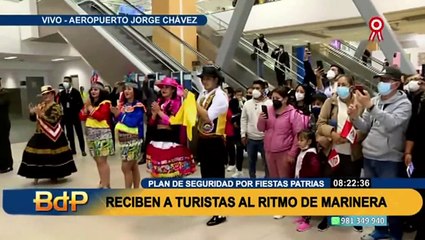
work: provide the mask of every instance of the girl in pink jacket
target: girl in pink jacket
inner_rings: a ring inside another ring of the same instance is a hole
[[[294,166],[296,157],[298,154],[297,137],[297,133],[305,129],[305,123],[300,113],[291,105],[288,102],[289,93],[290,89],[286,87],[279,87],[272,92],[273,106],[268,108],[267,113],[261,112],[257,126],[258,130],[265,132],[264,145],[270,178],[290,178],[294,177]]]

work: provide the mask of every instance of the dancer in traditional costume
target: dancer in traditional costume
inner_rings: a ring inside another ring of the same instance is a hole
[[[157,127],[152,135],[152,140],[148,146],[146,151],[147,159],[147,167],[153,177],[180,177],[189,175],[195,172],[196,168],[192,154],[187,146],[187,137],[185,131],[182,130],[180,125],[170,125],[170,117],[176,115],[182,104],[183,89],[174,79],[167,77],[160,82],[157,86],[161,89],[161,96],[157,101],[152,104],[152,116],[149,120],[149,125]]]
[[[55,102],[55,90],[49,85],[41,87],[41,93],[43,102],[34,107],[30,108],[30,119],[37,122],[36,132],[28,143],[23,153],[22,162],[18,171],[18,175],[29,178],[35,179],[35,184],[37,184],[39,179],[50,179],[55,182],[60,178],[68,176],[77,171],[76,166],[73,160],[72,152],[68,145],[68,141],[62,128],[60,122],[63,115],[60,105]]]
[[[89,99],[86,101],[85,106],[82,112],[82,120],[86,122],[87,139],[90,153],[96,162],[100,178],[100,188],[110,188],[110,168],[106,158],[114,154],[112,135],[110,124],[111,112],[111,103],[108,99],[108,92],[104,90],[104,85],[98,81],[93,81],[91,88],[89,91]]]
[[[117,124],[115,126],[115,134],[120,150],[122,162],[122,170],[124,175],[125,185],[126,188],[139,188],[140,184],[140,174],[138,166],[138,161],[140,161],[143,156],[142,152],[142,148],[144,133],[144,123],[143,121],[145,110],[144,106],[141,102],[140,84],[132,77],[128,77],[125,82],[125,86],[123,94],[124,98],[123,105],[119,104],[118,107],[111,107],[111,111],[114,115]]]

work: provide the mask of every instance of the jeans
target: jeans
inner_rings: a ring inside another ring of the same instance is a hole
[[[247,146],[247,150],[249,161],[249,174],[250,178],[256,178],[256,165],[258,157],[258,153],[260,153],[265,166],[265,177],[268,177],[268,170],[266,162],[265,154],[264,149],[264,144],[263,140],[254,140],[248,139]]]
[[[257,75],[262,78],[263,78],[264,68],[264,61],[258,54],[257,56],[257,60],[256,58],[257,66]]]
[[[365,178],[399,178],[401,175],[403,167],[403,163],[401,162],[381,161],[364,158],[364,172]],[[388,220],[389,227],[375,227],[375,231],[379,232],[383,234],[387,234],[389,229],[389,233],[392,239],[397,240],[401,240],[403,235],[403,226],[402,217],[390,217],[389,215]]]

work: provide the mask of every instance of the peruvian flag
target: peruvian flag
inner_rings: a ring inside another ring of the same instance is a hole
[[[98,71],[93,70],[92,75],[90,79],[91,84],[92,83],[94,83],[98,82],[99,78],[99,76],[97,72]]]
[[[342,137],[346,139],[352,144],[356,142],[357,138],[357,134],[356,130],[351,122],[352,121],[347,120],[346,121],[342,130],[340,134],[341,136]]]
[[[340,158],[336,150],[333,148],[330,153],[328,157],[328,162],[331,167],[334,168],[338,166],[340,162]]]

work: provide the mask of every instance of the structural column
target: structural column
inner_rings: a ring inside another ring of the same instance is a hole
[[[374,5],[371,0],[353,0],[353,2],[357,8],[362,17],[365,21],[369,28],[369,22],[372,17],[376,16],[380,16],[384,22],[383,35],[383,41],[379,42],[380,47],[384,54],[387,59],[393,59],[394,53],[399,52],[401,53],[400,66],[400,70],[404,73],[408,74],[412,74],[416,73],[415,67],[413,65],[407,57],[390,26],[383,14],[379,12]]]
[[[174,58],[188,69],[192,69],[192,62],[197,60],[196,54],[189,50],[161,27],[158,26],[153,28],[152,38],[153,42],[162,50]],[[152,0],[152,14],[159,15],[189,14],[197,14],[197,0]],[[197,49],[197,30],[196,26],[165,26],[165,28],[192,47],[192,48]]]
[[[252,8],[254,4],[255,0],[243,0],[237,1],[237,4],[235,8],[227,30],[224,36],[220,47],[217,54],[216,60],[216,64],[226,70],[226,66],[229,66],[233,59],[236,49],[238,45],[244,29]]]
[[[363,54],[366,49],[368,49],[369,40],[368,42],[368,40],[364,40],[360,42],[354,54],[354,58],[355,57],[359,59],[362,59]]]

